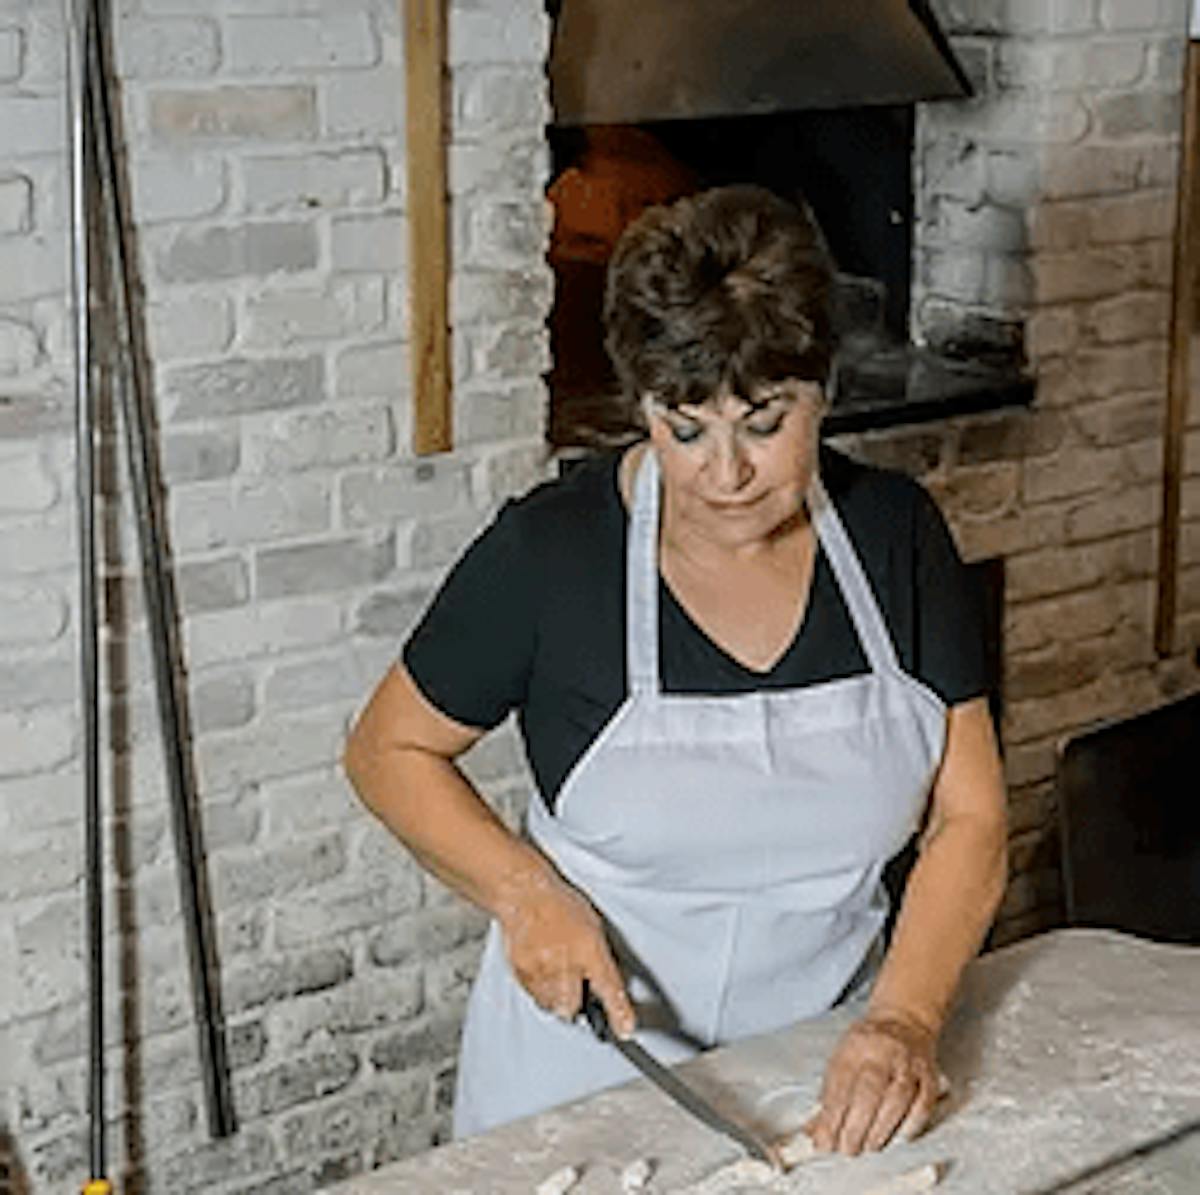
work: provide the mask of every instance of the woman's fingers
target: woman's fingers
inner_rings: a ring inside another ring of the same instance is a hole
[[[617,1037],[626,1038],[632,1035],[636,1024],[634,1011],[622,977],[606,942],[601,938],[595,960],[587,975],[590,986],[604,1007],[610,1027]]]
[[[881,1149],[897,1135],[913,1137],[927,1124],[938,1096],[937,1070],[933,1052],[933,1037],[924,1031],[883,1019],[875,1021],[869,1018],[851,1027],[829,1061],[822,1090],[820,1113],[805,1127],[818,1150],[853,1154]]]

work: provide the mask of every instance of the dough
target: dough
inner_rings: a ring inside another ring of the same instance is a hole
[[[936,1163],[930,1163],[889,1179],[871,1188],[863,1195],[907,1195],[914,1192],[922,1192],[932,1189],[940,1180],[942,1167]]]
[[[723,1195],[727,1192],[754,1185],[763,1186],[778,1177],[779,1172],[767,1163],[754,1158],[744,1158],[722,1167],[697,1183],[679,1191],[676,1195]]]
[[[575,1166],[566,1166],[550,1175],[537,1186],[535,1195],[564,1195],[579,1182],[580,1172]]]
[[[774,1147],[776,1155],[785,1171],[792,1169],[797,1165],[812,1158],[816,1153],[815,1147],[811,1137],[802,1130],[776,1143]]]
[[[653,1166],[647,1158],[638,1158],[627,1165],[622,1172],[620,1178],[622,1192],[626,1195],[635,1192],[643,1191],[647,1186],[653,1173]]]

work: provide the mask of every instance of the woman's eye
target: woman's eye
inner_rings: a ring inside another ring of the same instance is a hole
[[[784,419],[780,416],[759,422],[750,422],[745,424],[746,429],[751,435],[764,438],[769,437],[778,432]]]
[[[699,425],[693,424],[684,425],[669,423],[670,429],[674,439],[679,443],[684,444],[696,441],[702,433],[702,429]]]

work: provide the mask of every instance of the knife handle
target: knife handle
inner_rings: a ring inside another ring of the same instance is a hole
[[[603,1042],[611,1042],[614,1036],[603,1004],[591,989],[586,978],[583,984],[583,1003],[582,1010],[586,1020],[597,1038]]]

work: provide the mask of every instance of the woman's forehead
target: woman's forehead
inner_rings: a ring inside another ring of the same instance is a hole
[[[700,403],[678,403],[669,408],[690,418],[705,419],[715,418],[736,420],[767,406],[791,406],[803,400],[819,399],[823,391],[820,383],[808,380],[788,379],[780,381],[765,383],[755,389],[748,399],[726,387]]]

